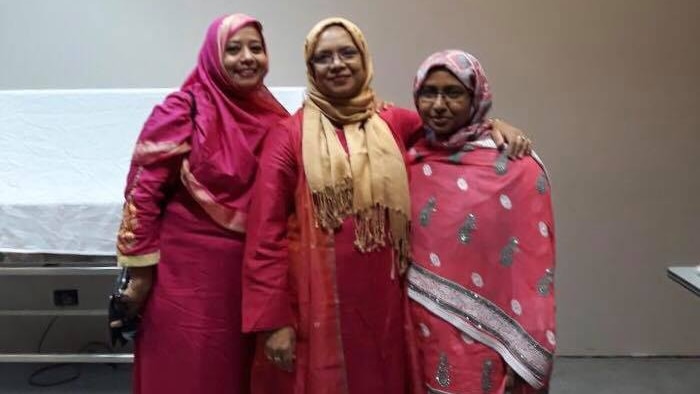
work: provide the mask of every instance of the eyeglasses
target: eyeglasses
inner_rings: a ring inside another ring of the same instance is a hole
[[[345,47],[347,48],[342,48],[336,52],[324,51],[314,55],[311,59],[311,62],[316,65],[328,66],[333,63],[336,57],[338,58],[340,62],[345,63],[353,61],[357,59],[360,54],[358,50],[350,47]]]
[[[432,102],[437,101],[438,97],[442,96],[443,100],[454,102],[467,98],[469,93],[466,89],[456,86],[447,86],[444,90],[440,90],[434,87],[425,87],[419,90],[418,95],[419,100],[427,102]]]

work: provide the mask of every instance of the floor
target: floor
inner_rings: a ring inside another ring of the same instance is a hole
[[[693,394],[700,393],[700,358],[560,358],[555,361],[555,369],[550,394],[587,394],[591,393],[600,394]]]
[[[555,364],[555,370],[550,394],[687,394],[700,393],[700,358],[558,358]],[[0,393],[7,394],[42,393],[61,394],[92,393],[109,394],[125,394],[130,392],[130,365],[72,365],[50,370],[35,377],[36,383],[47,383],[80,375],[75,380],[52,387],[34,387],[27,382],[31,374],[41,366],[33,364],[0,364]]]

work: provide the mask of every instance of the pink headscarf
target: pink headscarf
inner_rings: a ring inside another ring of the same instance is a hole
[[[213,21],[208,30],[199,54],[198,63],[178,92],[172,93],[181,99],[182,107],[169,110],[163,106],[157,107],[145,125],[137,144],[134,160],[137,164],[145,165],[189,152],[182,164],[181,179],[193,197],[217,223],[231,230],[244,231],[246,213],[250,197],[249,193],[257,168],[257,151],[267,129],[290,115],[263,84],[254,91],[244,94],[236,90],[223,66],[222,60],[226,42],[243,27],[252,26],[258,29],[262,35],[262,27],[259,21],[243,13],[220,17]],[[189,110],[196,110],[194,125]]]
[[[427,129],[429,141],[437,147],[452,148],[458,148],[464,145],[467,141],[479,139],[485,135],[485,131],[490,130],[490,124],[484,120],[492,105],[492,96],[484,70],[477,58],[466,52],[459,50],[444,50],[430,55],[420,66],[415,77],[413,89],[414,97],[417,107],[418,94],[430,71],[436,68],[444,68],[456,77],[469,91],[472,97],[472,106],[469,120],[464,127],[458,130],[445,141],[437,141],[436,136],[431,130]]]

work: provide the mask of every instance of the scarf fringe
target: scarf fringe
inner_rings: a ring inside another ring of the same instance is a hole
[[[392,266],[391,277],[395,279],[397,271],[400,276],[406,272],[410,259],[410,247],[409,243],[410,229],[410,221],[405,213],[379,205],[355,213],[354,217],[355,227],[355,244],[361,252],[366,253],[382,248],[387,245],[387,239],[391,243],[394,253],[394,263]],[[387,219],[389,220],[390,230],[388,237],[386,233],[387,225]]]
[[[378,205],[354,213],[355,231],[355,244],[361,252],[365,253],[376,250],[386,245],[386,208]]]
[[[395,265],[400,276],[404,275],[408,268],[411,259],[410,236],[410,220],[406,213],[404,213],[398,210],[389,209],[389,215],[392,239],[391,240],[395,255]],[[392,277],[395,275],[392,271]]]
[[[353,218],[355,226],[355,246],[363,253],[368,253],[386,246],[388,240],[394,251],[395,260],[392,269],[391,275],[393,279],[397,273],[402,276],[406,271],[410,262],[410,247],[409,243],[410,229],[410,221],[405,213],[379,205],[374,206],[353,213]],[[316,226],[331,231],[339,227],[345,218],[352,213],[352,183],[352,179],[348,178],[339,184],[325,187],[322,191],[312,192],[313,207],[316,220]],[[390,232],[387,237],[387,219],[389,220]]]
[[[343,221],[352,212],[353,187],[352,178],[345,178],[337,184],[327,186],[318,191],[312,191],[312,195],[314,214],[316,221],[316,226],[329,230],[339,228]]]

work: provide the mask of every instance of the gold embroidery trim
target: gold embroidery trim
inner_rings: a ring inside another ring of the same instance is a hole
[[[151,266],[157,264],[160,258],[160,251],[155,252],[142,255],[130,256],[123,255],[120,253],[117,254],[117,261],[119,266],[124,267],[142,267]]]

